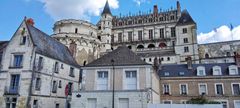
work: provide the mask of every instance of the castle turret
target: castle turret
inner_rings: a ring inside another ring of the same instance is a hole
[[[107,0],[103,11],[101,15],[101,20],[100,25],[101,23],[100,31],[101,31],[99,35],[100,35],[101,40],[103,44],[102,47],[102,52],[106,52],[106,51],[111,49],[111,43],[112,27],[112,21],[113,17],[111,13],[108,1]]]

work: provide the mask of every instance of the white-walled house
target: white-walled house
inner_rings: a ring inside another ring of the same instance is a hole
[[[33,21],[25,18],[9,42],[3,54],[2,63],[2,68],[0,74],[0,107],[3,108],[65,108],[70,107],[70,102],[71,98],[72,90],[77,90],[79,86],[79,80],[80,68],[77,64],[74,59],[71,55],[67,47],[60,43],[54,39],[33,26]]]
[[[145,62],[139,57],[129,49],[125,46],[120,46],[118,48],[83,67],[81,68],[83,69],[81,89],[80,91],[74,91],[72,96],[72,100],[71,102],[72,108],[112,108],[113,102],[115,108],[146,108],[148,103],[160,103],[159,88],[159,81],[158,76],[152,69],[152,65]],[[114,97],[114,102],[112,101]]]

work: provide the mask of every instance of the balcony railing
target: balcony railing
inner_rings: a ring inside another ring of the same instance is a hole
[[[174,50],[174,47],[157,47],[153,48],[143,48],[135,50],[138,52],[145,51],[153,51],[166,50]]]
[[[19,86],[6,86],[4,92],[5,95],[18,95],[19,93]]]

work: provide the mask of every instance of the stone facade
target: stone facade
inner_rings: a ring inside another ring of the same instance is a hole
[[[34,108],[54,108],[52,107],[66,108],[70,102],[71,92],[73,90],[77,90],[79,86],[79,77],[80,71],[79,67],[63,44],[61,44],[36,28],[28,22],[29,20],[24,19],[24,20],[14,35],[9,42],[3,54],[2,64],[2,68],[0,74],[0,108],[27,108],[25,107]],[[66,53],[60,55],[59,51]],[[45,52],[47,47],[48,52]]]

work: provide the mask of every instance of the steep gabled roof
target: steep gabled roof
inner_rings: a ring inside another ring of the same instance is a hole
[[[177,26],[185,25],[192,24],[196,24],[194,20],[193,20],[191,16],[186,9],[182,11],[181,16],[178,22],[177,21]]]
[[[3,53],[3,51],[7,46],[9,42],[10,41],[0,41],[0,53]]]
[[[38,53],[54,59],[56,59],[64,63],[69,64],[74,66],[79,67],[79,66],[74,59],[70,53],[70,52],[66,46],[54,39],[45,33],[31,25],[26,23],[26,25],[28,29],[30,35],[32,39],[33,43],[36,47],[36,53]]]
[[[105,6],[104,7],[104,11],[103,9],[102,16],[104,14],[108,14],[112,15],[109,5],[108,0],[107,0]]]
[[[86,67],[93,67],[108,66],[112,66],[112,62],[110,61],[114,60],[114,65],[117,66],[121,66],[138,65],[149,65],[133,52],[125,46],[119,46],[116,50],[112,50],[114,51],[107,53],[109,54],[106,54],[98,59],[86,65]]]

